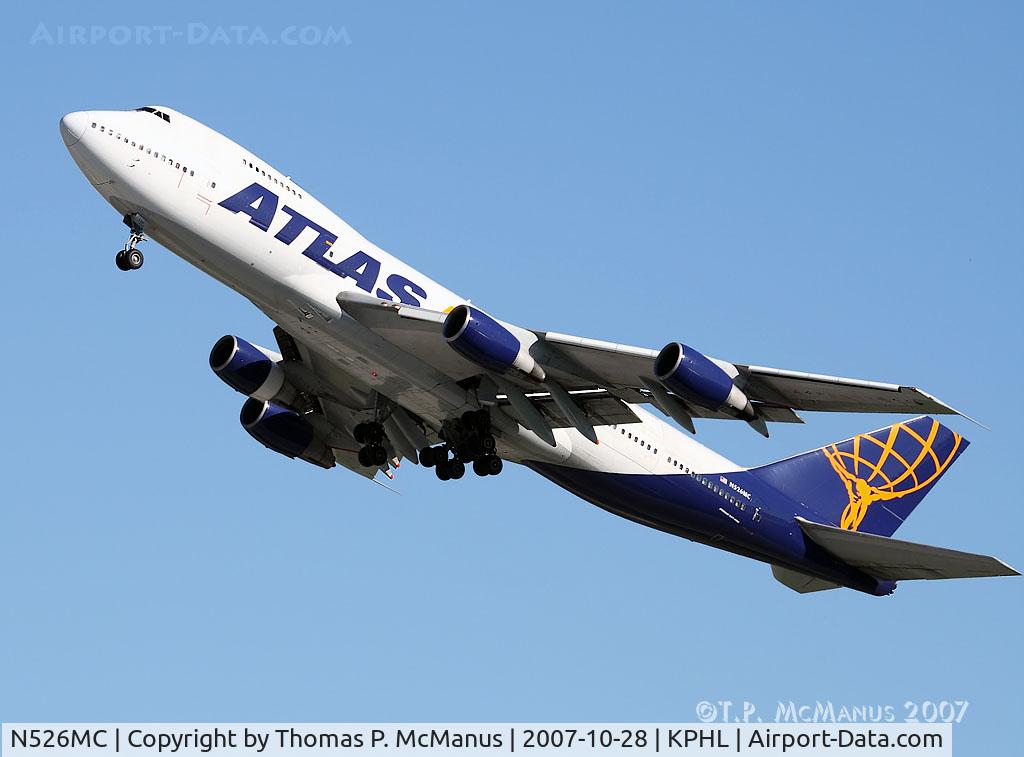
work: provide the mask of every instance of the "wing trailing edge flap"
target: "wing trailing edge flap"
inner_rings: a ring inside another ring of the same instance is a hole
[[[636,423],[640,422],[639,417],[619,398],[603,389],[590,389],[588,390],[570,390],[565,394],[585,413],[592,426],[603,426]],[[567,418],[550,392],[524,392],[524,396],[541,412],[545,421],[550,428],[567,428],[576,426],[572,418]],[[496,395],[497,403],[502,406],[512,405],[512,401],[506,393]]]
[[[792,409],[788,407],[778,407],[755,402],[751,404],[755,409],[759,417],[765,421],[775,423],[787,423],[804,424],[803,419]],[[728,420],[736,420],[735,416],[721,411],[711,410],[692,403],[686,402],[675,395],[668,396],[684,403],[690,415],[694,418]],[[659,401],[654,403],[660,407]]]
[[[886,580],[923,580],[1020,575],[1016,570],[995,557],[964,552],[848,530],[809,521],[798,517],[798,524],[808,538],[840,560],[876,578]]]
[[[333,452],[336,462],[343,467],[361,476],[370,480],[374,480],[379,468],[363,467],[358,460],[357,453],[350,450],[344,450],[337,448],[333,448]]]

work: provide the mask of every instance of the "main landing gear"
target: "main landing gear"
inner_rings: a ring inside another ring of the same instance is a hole
[[[358,455],[359,463],[365,467],[379,467],[387,462],[387,452],[384,445],[385,433],[382,424],[375,422],[365,422],[356,425],[353,430],[353,434],[357,442],[362,445]]]
[[[137,249],[137,245],[146,239],[143,233],[144,220],[138,213],[125,215],[123,221],[131,230],[130,236],[123,249],[116,254],[115,261],[117,268],[123,271],[136,270],[142,267],[144,260],[142,252]]]
[[[444,444],[432,447],[426,447],[419,452],[420,463],[426,467],[434,467],[437,477],[443,481],[460,479],[465,475],[466,463],[471,463],[473,470],[478,476],[497,475],[503,469],[503,462],[495,453],[496,443],[491,431],[489,413],[485,410],[465,412],[459,419],[446,421],[442,430]]]

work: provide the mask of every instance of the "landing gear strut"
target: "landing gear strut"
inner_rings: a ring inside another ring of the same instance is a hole
[[[437,477],[443,481],[460,479],[465,474],[466,464],[471,462],[474,473],[479,476],[496,475],[501,472],[503,465],[501,458],[495,455],[496,441],[491,432],[490,416],[487,410],[467,411],[458,419],[446,421],[441,433],[445,443],[434,447],[427,447],[420,451],[420,463],[426,467],[434,467]]]
[[[123,221],[131,230],[129,238],[122,250],[115,255],[115,265],[122,271],[136,270],[142,267],[144,260],[142,252],[137,249],[137,245],[146,240],[143,230],[144,220],[138,213],[124,215]]]

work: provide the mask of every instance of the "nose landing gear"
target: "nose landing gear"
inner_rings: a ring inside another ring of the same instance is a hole
[[[123,221],[131,230],[129,238],[122,250],[115,255],[115,263],[117,268],[123,271],[138,270],[144,264],[144,257],[141,251],[137,249],[137,245],[146,240],[143,230],[145,220],[138,214],[125,214]]]

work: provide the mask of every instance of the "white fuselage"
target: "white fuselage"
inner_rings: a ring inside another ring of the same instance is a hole
[[[432,428],[467,408],[460,393],[438,389],[451,381],[422,361],[401,352],[347,316],[337,302],[338,293],[347,290],[444,311],[466,300],[371,243],[287,176],[236,143],[188,116],[167,108],[134,111],[80,111],[61,120],[62,135],[71,155],[94,187],[121,215],[137,213],[145,219],[145,234],[246,297],[283,328],[338,367],[357,385],[373,388],[421,417]],[[596,428],[600,444],[594,445],[574,429],[555,429],[556,446],[552,448],[517,423],[518,433],[504,433],[499,441],[501,456],[518,461],[538,461],[594,471],[648,475],[734,471],[738,467],[637,405],[630,405],[641,423]],[[250,214],[232,211],[219,204],[255,183],[269,192],[255,199]],[[266,221],[264,229],[255,217],[257,211]]]

